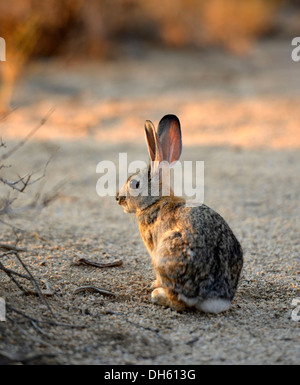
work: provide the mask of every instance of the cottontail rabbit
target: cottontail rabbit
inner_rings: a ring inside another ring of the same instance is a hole
[[[179,311],[189,308],[197,309],[205,312],[218,313],[228,309],[235,294],[243,262],[243,253],[240,245],[229,226],[221,216],[204,204],[192,207],[182,198],[174,196],[172,189],[169,196],[164,196],[161,191],[164,183],[159,166],[161,162],[166,161],[171,164],[179,159],[182,148],[180,122],[175,115],[167,115],[160,121],[157,132],[151,122],[146,120],[145,127],[146,138],[151,162],[150,167],[130,177],[116,196],[117,201],[123,208],[125,212],[135,213],[142,238],[151,256],[157,280],[152,284],[153,291],[151,296],[153,303],[170,307]],[[156,179],[160,188],[154,195],[150,184]]]

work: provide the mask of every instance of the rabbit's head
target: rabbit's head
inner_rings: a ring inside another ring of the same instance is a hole
[[[146,141],[150,158],[150,163],[149,167],[144,169],[137,173],[129,177],[127,181],[117,194],[116,199],[123,208],[125,212],[136,212],[144,209],[152,205],[163,196],[172,196],[173,194],[169,184],[169,178],[164,178],[164,175],[170,175],[170,166],[180,158],[182,147],[181,132],[179,119],[174,115],[167,115],[163,117],[159,123],[157,131],[151,121],[147,120],[145,124]]]

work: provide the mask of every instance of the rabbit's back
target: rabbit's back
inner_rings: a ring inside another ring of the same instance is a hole
[[[216,298],[223,298],[231,300],[234,296],[243,262],[243,253],[240,245],[226,221],[217,213],[205,205],[194,207],[189,207],[181,205],[172,213],[167,214],[174,217],[168,219],[163,209],[160,213],[161,219],[166,224],[158,236],[154,259],[156,269],[167,286],[183,299],[191,302],[197,299]]]

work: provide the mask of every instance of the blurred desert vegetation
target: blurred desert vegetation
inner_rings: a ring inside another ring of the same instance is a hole
[[[178,49],[186,48],[199,50],[212,49],[226,50],[234,54],[245,54],[253,43],[258,39],[283,35],[300,33],[300,1],[290,0],[154,0],[149,1],[139,0],[43,0],[14,0],[8,4],[6,0],[0,0],[0,36],[6,40],[7,62],[1,64],[1,72],[0,107],[5,109],[9,104],[14,84],[28,60],[42,57],[65,56],[76,59],[81,57],[111,59],[121,55],[125,52],[137,50],[140,44],[157,45]]]

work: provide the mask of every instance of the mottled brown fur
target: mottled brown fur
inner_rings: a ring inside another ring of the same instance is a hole
[[[228,225],[220,215],[205,205],[189,207],[184,199],[175,196],[171,190],[170,196],[162,196],[162,185],[160,169],[155,162],[152,166],[131,177],[120,191],[123,198],[117,194],[117,199],[126,212],[135,213],[143,241],[151,257],[157,280],[152,285],[152,301],[157,304],[171,307],[177,310],[195,307],[200,310],[216,313],[228,309],[235,294],[243,262],[243,255],[241,246]],[[180,124],[178,118],[172,115],[167,115],[161,120],[157,133],[151,122],[146,121],[146,135],[149,153],[151,160],[162,165],[164,161],[171,162],[178,160],[181,152],[181,137]],[[138,179],[140,192],[130,186],[131,178],[135,187]],[[159,185],[153,193],[151,187],[154,180]]]

